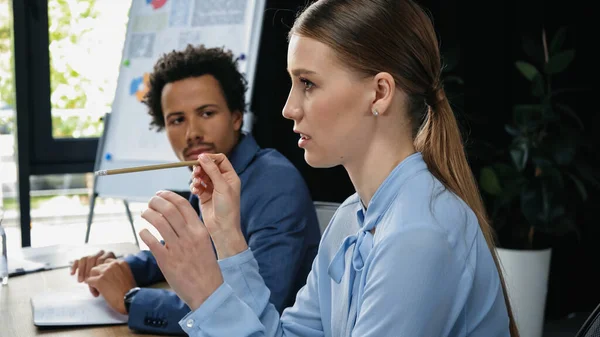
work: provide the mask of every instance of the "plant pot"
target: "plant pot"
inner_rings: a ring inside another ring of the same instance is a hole
[[[549,273],[551,254],[551,248],[540,250],[518,250],[512,249],[496,248],[506,284],[509,299],[510,299],[514,317],[521,337],[542,337],[543,331],[544,319]]]

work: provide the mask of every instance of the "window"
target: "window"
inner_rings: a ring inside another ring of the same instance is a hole
[[[15,152],[15,109],[14,66],[12,13],[10,0],[0,0],[0,217],[4,212],[4,219],[2,223],[7,235],[8,250],[12,250],[20,246],[19,217],[19,202],[17,190],[17,164]]]
[[[14,19],[14,61],[16,98],[14,102],[18,143],[18,168],[20,204],[20,223],[22,246],[31,246],[31,232],[35,233],[36,245],[45,245],[42,241],[45,236],[36,224],[40,223],[41,208],[52,204],[53,200],[76,200],[90,185],[82,185],[86,174],[93,171],[99,137],[103,132],[102,116],[110,110],[117,84],[119,67],[126,31],[131,0],[34,0],[22,1],[0,0],[0,3],[12,3]],[[39,187],[50,181],[57,185],[49,189]],[[81,198],[81,203],[85,208],[85,198]],[[3,35],[4,30],[0,30],[0,40]],[[0,89],[3,83],[0,79]]]
[[[16,73],[23,86],[17,93],[17,104],[22,96],[17,117],[21,130],[27,134],[29,170],[31,174],[52,174],[83,173],[92,171],[98,143],[97,137],[102,133],[101,117],[109,111],[115,92],[131,0],[33,0],[15,2],[15,37]]]
[[[126,32],[128,13],[131,1],[115,0],[48,0],[48,24],[50,63],[50,97],[52,116],[52,134],[54,138],[82,138],[99,137],[102,133],[101,117],[110,110],[116,88],[119,68]]]

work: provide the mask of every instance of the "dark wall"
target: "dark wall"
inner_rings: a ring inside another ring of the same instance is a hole
[[[576,57],[567,74],[559,76],[554,83],[555,87],[595,88],[599,73],[592,50],[598,40],[597,13],[583,0],[550,3],[539,0],[515,1],[490,1],[423,0],[418,1],[429,9],[441,39],[442,51],[454,46],[460,46],[460,62],[456,73],[466,81],[455,101],[464,100],[464,105],[457,106],[456,113],[464,133],[470,163],[476,176],[486,159],[486,154],[495,147],[505,146],[509,140],[503,128],[511,116],[511,107],[517,103],[527,103],[528,84],[516,70],[513,62],[526,56],[521,47],[521,37],[526,33],[538,33],[543,25],[551,35],[561,26],[568,26],[567,45],[577,48]],[[280,116],[290,87],[290,81],[286,72],[287,34],[298,8],[305,4],[305,0],[267,0],[252,109],[258,118],[253,133],[261,146],[275,148],[284,154],[300,169],[308,184],[314,199],[341,202],[354,191],[345,171],[340,167],[329,169],[312,169],[304,162],[302,150],[297,147],[297,137],[292,131],[293,123]],[[582,241],[577,241],[575,237],[545,238],[553,247],[553,251],[546,313],[549,318],[559,318],[576,311],[591,311],[600,301],[600,292],[597,262],[600,257],[597,243],[600,236],[596,210],[600,194],[590,190],[590,199],[586,207],[581,209],[579,223],[582,229]],[[594,90],[584,94],[579,93],[568,96],[571,106],[577,111],[587,127],[586,134],[598,149],[600,134],[594,130],[600,117],[596,112]]]
[[[310,189],[314,200],[332,201],[341,202],[354,192],[345,170],[341,166],[329,169],[313,169],[304,162],[303,150],[297,147],[298,136],[292,132],[293,122],[284,118],[281,114],[291,86],[290,78],[286,71],[287,63],[287,34],[294,20],[297,10],[305,4],[305,0],[268,0],[264,16],[257,73],[252,105],[252,109],[257,118],[253,133],[260,145],[277,149],[293,162],[299,169],[305,178]]]

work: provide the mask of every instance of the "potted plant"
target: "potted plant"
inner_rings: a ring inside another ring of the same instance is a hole
[[[541,235],[559,236],[569,233],[579,233],[575,218],[577,207],[586,200],[589,186],[598,187],[598,183],[589,166],[582,158],[582,153],[588,145],[583,138],[584,126],[574,110],[561,100],[561,94],[570,89],[554,89],[553,78],[567,69],[575,56],[575,50],[562,48],[566,33],[566,29],[560,28],[548,44],[544,29],[540,35],[539,43],[528,41],[524,43],[525,52],[531,57],[531,61],[520,60],[515,63],[516,68],[530,84],[530,101],[513,107],[511,123],[504,126],[510,138],[510,146],[495,153],[495,161],[480,170],[480,185],[494,228],[510,235],[499,242],[498,253],[518,327],[523,337],[542,337],[551,252],[551,247],[535,241]],[[540,54],[539,59],[534,58],[536,54]]]

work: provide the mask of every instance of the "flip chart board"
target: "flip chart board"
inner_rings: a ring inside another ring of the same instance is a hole
[[[247,103],[251,97],[264,9],[265,0],[133,0],[132,2],[115,97],[110,114],[110,122],[105,123],[105,129],[99,147],[94,170],[100,170],[165,163],[178,160],[172,150],[164,132],[157,132],[149,128],[151,118],[141,100],[148,87],[148,78],[155,62],[162,55],[173,50],[182,50],[189,44],[203,44],[209,47],[224,47],[232,51],[239,61],[240,71],[245,74],[248,84]],[[165,189],[184,191],[189,189],[190,172],[186,167],[101,177],[95,179],[94,189],[98,196],[145,202],[158,190]],[[244,132],[250,132],[252,125],[252,115],[250,111],[244,117]]]

